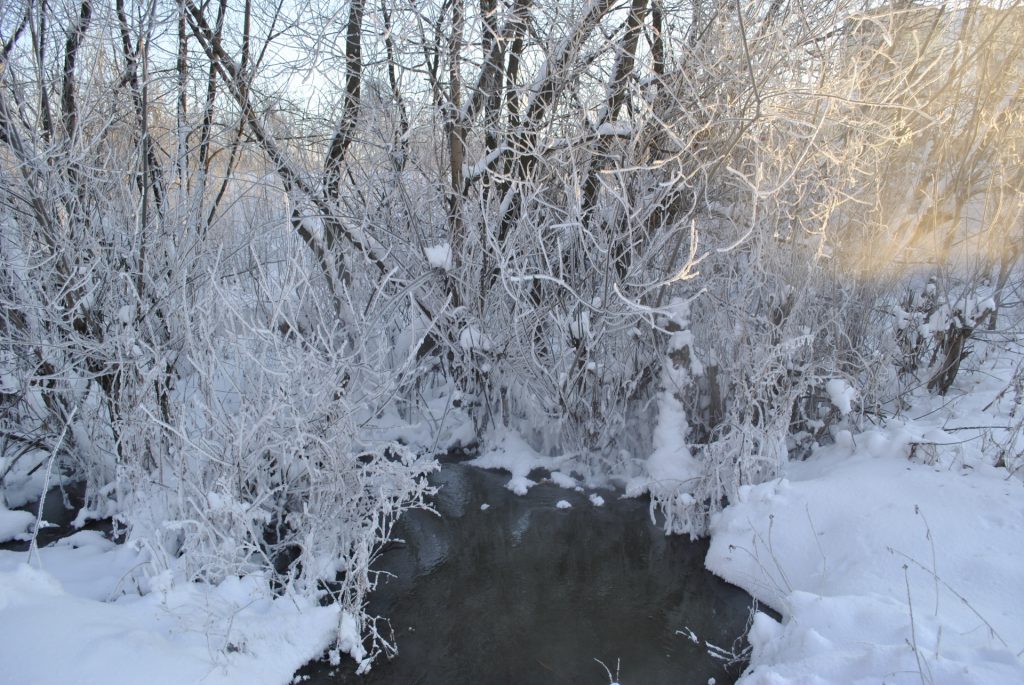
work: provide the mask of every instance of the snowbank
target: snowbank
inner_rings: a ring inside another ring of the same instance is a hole
[[[807,462],[789,464],[786,479],[741,489],[739,500],[712,520],[712,543],[705,563],[709,569],[782,613],[782,624],[760,613],[749,634],[752,664],[740,682],[744,685],[812,683],[963,684],[1024,683],[1024,485],[1005,470],[985,465],[979,441],[966,451],[963,442],[923,422],[910,422],[853,436],[841,432],[836,445],[821,449]],[[930,420],[939,424],[962,413],[931,414]],[[909,459],[931,453],[932,465]]]
[[[320,655],[338,634],[339,616],[337,607],[319,607],[299,597],[271,597],[257,578],[231,578],[215,587],[194,583],[174,583],[165,575],[143,581],[149,593],[138,595],[133,573],[141,561],[139,553],[87,530],[39,551],[42,570],[25,564],[26,553],[0,552],[0,663],[4,663],[0,683],[138,684],[237,683],[277,685],[288,682],[299,667]]]

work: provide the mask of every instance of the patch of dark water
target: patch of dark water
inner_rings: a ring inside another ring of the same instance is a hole
[[[357,677],[350,659],[335,669],[324,661],[308,665],[297,675],[308,685],[370,684],[473,685],[486,683],[547,684],[574,683],[608,685],[605,663],[618,683],[628,685],[732,683],[739,674],[710,656],[703,640],[728,649],[744,631],[752,600],[747,594],[712,575],[702,566],[708,544],[666,535],[650,520],[647,501],[619,499],[614,492],[600,492],[606,504],[596,507],[585,494],[541,483],[521,498],[503,488],[509,476],[449,462],[434,478],[440,489],[434,504],[440,516],[421,511],[406,513],[396,532],[404,541],[385,552],[374,568],[394,575],[382,581],[369,600],[369,613],[387,617],[400,653],[391,661],[379,660],[368,674]],[[688,629],[701,638],[701,645],[689,640]],[[569,509],[556,507],[562,499],[573,505]]]
[[[110,538],[114,537],[112,533],[113,526],[111,519],[91,520],[79,529],[71,525],[84,504],[85,484],[81,482],[72,482],[51,488],[43,501],[43,518],[44,526],[37,532],[37,547],[44,547],[81,530],[95,530]],[[0,544],[0,549],[11,551],[27,551],[31,543],[30,539],[15,539]],[[34,516],[38,516],[40,501],[36,500],[18,509],[31,513]]]

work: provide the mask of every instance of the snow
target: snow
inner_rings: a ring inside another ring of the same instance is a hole
[[[341,612],[336,648],[330,650],[329,657],[332,663],[336,665],[340,663],[341,653],[348,654],[360,664],[357,672],[363,672],[369,668],[369,662],[365,661],[366,652],[362,642],[358,623],[352,615],[346,612]]]
[[[566,500],[560,500],[555,504],[556,508],[561,509],[568,509],[572,507],[572,504]]]
[[[975,307],[972,316],[977,321],[988,312],[996,310],[996,304],[993,297],[988,297],[983,300],[979,301]]]
[[[627,483],[626,496],[633,497],[648,492],[654,500],[664,503],[691,489],[699,479],[702,469],[685,442],[690,430],[686,411],[677,392],[689,385],[693,377],[703,375],[703,367],[693,348],[693,335],[689,328],[689,307],[686,301],[674,297],[666,309],[672,321],[679,329],[672,333],[669,344],[670,352],[685,352],[684,361],[672,361],[664,366],[662,384],[664,389],[659,393],[657,422],[653,434],[653,450],[646,462],[647,479],[638,476]],[[684,520],[679,525],[671,524],[673,533],[693,532]]]
[[[124,545],[115,545],[93,531],[83,531],[39,551],[42,569],[25,564],[26,553],[0,552],[0,626],[4,626],[0,660],[4,665],[3,683],[172,684],[192,682],[285,684],[302,664],[319,656],[338,633],[339,622],[354,621],[335,607],[321,607],[306,599],[290,596],[272,597],[258,577],[229,578],[217,586],[177,581],[167,573],[150,578],[136,574],[145,560],[143,554]],[[363,649],[357,642],[352,651]]]
[[[537,483],[525,476],[512,475],[513,476],[506,485],[507,488],[517,495],[521,496],[525,495],[532,486]]]
[[[782,623],[758,613],[748,636],[752,649],[752,661],[740,684],[871,683],[983,684],[1024,682],[1024,567],[1021,563],[1024,535],[1024,483],[991,464],[992,438],[965,427],[998,425],[1009,405],[992,401],[1011,374],[1006,361],[971,377],[958,379],[960,395],[952,400],[920,394],[905,417],[863,432],[837,431],[835,444],[820,448],[808,461],[788,464],[784,479],[742,488],[736,501],[712,520],[707,567],[726,580],[741,587],[782,614]],[[828,391],[839,411],[848,412],[849,386],[833,380]]]
[[[586,310],[581,310],[569,320],[569,330],[571,337],[580,340],[586,339],[590,333],[590,313]]]
[[[535,469],[545,469],[551,471],[554,477],[564,458],[542,456],[530,447],[520,435],[510,430],[501,430],[486,440],[489,449],[467,463],[480,468],[503,470],[507,471],[512,475],[505,487],[521,497],[538,482],[527,477]]]
[[[474,164],[463,164],[462,170],[464,177],[468,180],[472,180],[477,178],[485,172],[500,156],[506,152],[508,148],[504,144],[490,151]]]
[[[551,482],[561,488],[575,490],[579,488],[579,485],[575,478],[570,475],[560,471],[555,471],[550,474]]]
[[[826,385],[826,390],[830,398],[831,403],[836,407],[844,417],[851,412],[851,405],[856,396],[856,391],[843,379],[830,379]]]
[[[29,450],[18,462],[18,467],[7,472],[3,482],[2,498],[0,498],[0,510],[8,511],[2,507],[20,507],[39,499],[39,493],[43,490],[46,473],[46,463],[49,458],[49,454],[40,450]],[[6,468],[8,463],[6,458],[0,456],[0,469]],[[28,396],[35,394],[39,398],[38,393],[29,393]],[[0,514],[0,519],[5,515]]]
[[[669,390],[662,391],[660,402],[661,412],[653,436],[654,449],[647,462],[647,471],[650,477],[652,487],[664,487],[672,489],[697,478],[701,471],[685,442],[685,437],[689,431],[686,414],[679,399]]]
[[[689,329],[689,304],[681,298],[673,298],[667,309],[672,320],[680,328],[670,337],[669,352],[685,351],[686,363],[669,362],[664,371],[663,389],[658,396],[658,414],[653,437],[653,451],[647,459],[647,473],[650,477],[647,487],[653,497],[666,497],[685,487],[699,476],[700,468],[686,443],[686,437],[690,431],[688,419],[677,391],[688,386],[692,377],[702,375],[703,369],[693,349],[693,334]]]
[[[478,350],[484,352],[488,352],[492,350],[494,346],[490,338],[480,330],[477,326],[469,325],[461,330],[459,340],[460,346],[467,351],[471,351]]]
[[[632,134],[632,127],[629,121],[615,121],[613,122],[604,122],[597,128],[596,135],[603,137],[630,137]]]
[[[595,493],[593,493],[588,496],[590,501],[595,507],[599,507],[604,505],[605,501],[603,497]]]
[[[28,512],[16,510],[8,510],[0,504],[0,542],[6,542],[16,538],[26,533],[35,521],[35,517]]]
[[[432,267],[446,271],[449,271],[453,265],[453,257],[450,243],[445,242],[437,245],[424,248],[424,253],[428,262]]]

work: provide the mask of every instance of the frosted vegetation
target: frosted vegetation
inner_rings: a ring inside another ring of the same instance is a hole
[[[23,531],[30,523],[14,512],[57,475],[86,482],[86,519],[112,517],[143,557],[126,573],[145,594],[155,578],[215,583],[257,577],[267,593],[336,605],[338,647],[365,664],[391,648],[364,603],[376,580],[369,568],[404,509],[424,506],[437,453],[472,444],[495,466],[508,443],[572,482],[611,484],[649,500],[670,533],[706,536],[713,515],[839,434],[902,415],[915,390],[946,395],[978,342],[1017,345],[1022,246],[1024,11],[1016,1],[933,3],[606,0],[412,3],[219,1],[25,0],[0,10],[0,452],[0,532]],[[1021,416],[1013,414],[985,460],[1018,473]],[[525,492],[531,484],[520,460],[511,485]],[[1016,366],[1007,392],[1020,397],[1024,367]]]

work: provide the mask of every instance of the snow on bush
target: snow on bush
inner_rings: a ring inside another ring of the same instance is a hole
[[[390,648],[365,611],[365,597],[376,581],[369,567],[403,510],[424,505],[433,460],[366,428],[367,418],[383,412],[416,368],[413,355],[394,368],[380,343],[394,321],[367,311],[358,319],[327,291],[314,266],[295,247],[251,242],[227,259],[206,243],[179,266],[164,235],[134,253],[121,241],[113,257],[99,230],[67,245],[65,258],[82,264],[76,283],[82,294],[71,311],[46,306],[68,288],[62,260],[47,259],[34,240],[32,223],[3,223],[0,292],[19,307],[3,314],[0,367],[9,405],[0,418],[5,437],[0,473],[8,506],[39,496],[49,451],[59,452],[55,471],[86,481],[86,505],[76,522],[114,515],[132,545],[146,551],[131,577],[145,591],[152,576],[217,585],[238,577],[261,578],[267,592],[333,602],[339,607],[338,647],[368,665],[375,655]],[[133,280],[103,266],[104,257],[142,261],[149,280]],[[263,247],[278,249],[272,265],[255,257]],[[5,534],[23,524],[2,511]],[[67,425],[67,440],[57,439]],[[36,264],[29,276],[23,265]]]
[[[445,271],[451,270],[453,263],[453,259],[451,247],[450,243],[444,243],[424,248],[424,253],[430,266]]]
[[[852,409],[852,403],[856,396],[856,391],[843,379],[831,379],[826,384],[826,388],[832,405],[844,416],[850,413]]]
[[[121,430],[121,443],[137,447],[158,442],[166,445],[157,464],[137,459],[118,468],[118,496],[131,541],[151,551],[153,569],[165,568],[195,580],[218,583],[232,577],[261,573],[277,587],[312,598],[326,594],[343,609],[337,647],[365,664],[388,645],[376,632],[364,609],[365,596],[376,584],[369,569],[403,510],[425,506],[426,476],[437,464],[396,442],[367,440],[356,424],[388,391],[388,379],[373,373],[373,351],[357,343],[350,322],[321,322],[313,329],[292,328],[286,337],[275,324],[255,314],[251,303],[238,290],[210,287],[209,298],[193,314],[187,371],[175,381],[172,422],[160,421],[155,408],[142,405]]]
[[[494,344],[490,337],[481,331],[480,327],[473,325],[469,325],[462,329],[459,335],[459,343],[463,350],[470,352],[474,351],[485,352],[489,352],[494,348]]]
[[[702,476],[702,467],[693,456],[687,444],[690,429],[681,396],[691,390],[694,378],[702,374],[703,368],[693,348],[693,336],[689,328],[689,306],[685,301],[675,300],[667,307],[667,328],[671,333],[663,372],[662,388],[658,401],[658,417],[653,436],[653,451],[646,463],[647,476],[646,489],[650,493],[652,512],[657,508],[665,514],[665,531],[676,534],[689,533],[693,535],[700,534],[702,526],[693,520],[695,500],[690,494]]]

